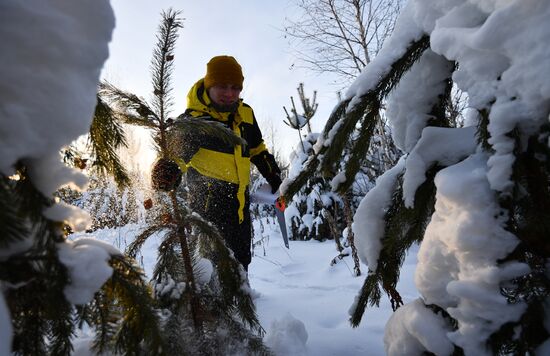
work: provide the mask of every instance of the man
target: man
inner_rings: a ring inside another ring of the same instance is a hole
[[[233,146],[216,137],[198,133],[184,135],[181,139],[181,149],[176,160],[181,170],[187,171],[187,181],[190,192],[190,207],[217,227],[237,259],[246,271],[251,260],[251,223],[249,209],[249,195],[248,188],[250,173],[250,161],[255,165],[271,186],[274,194],[281,183],[280,170],[274,158],[268,151],[263,141],[261,133],[252,109],[239,98],[243,85],[244,78],[240,64],[232,56],[215,56],[208,62],[206,75],[195,84],[188,93],[187,108],[183,116],[183,120],[187,117],[191,117],[223,123],[237,135],[246,141],[246,145]],[[153,172],[153,181],[156,176]]]

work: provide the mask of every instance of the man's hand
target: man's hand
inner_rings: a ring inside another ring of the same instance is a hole
[[[268,182],[272,189],[272,194],[275,194],[279,188],[282,182],[282,181],[279,175],[277,174],[273,174],[266,177],[267,182]]]
[[[151,176],[152,184],[153,188],[157,190],[168,191],[175,190],[181,182],[182,178],[182,174],[180,170],[178,165],[174,162],[170,160],[165,158],[161,158],[155,163],[153,167]]]
[[[268,151],[264,151],[251,158],[251,162],[256,165],[256,166],[264,178],[265,178],[272,188],[273,195],[278,189],[282,182],[280,177],[281,171],[278,166],[273,155],[271,155]]]

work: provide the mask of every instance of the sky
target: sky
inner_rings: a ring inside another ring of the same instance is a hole
[[[102,77],[116,85],[146,98],[150,98],[151,89],[149,68],[156,35],[162,11],[170,8],[182,11],[183,25],[176,47],[173,81],[174,106],[173,114],[178,115],[185,110],[187,92],[192,85],[205,74],[207,61],[214,56],[223,54],[234,56],[242,66],[245,79],[241,95],[245,102],[253,107],[267,144],[271,146],[269,138],[272,122],[276,144],[283,154],[287,154],[298,142],[298,133],[283,123],[286,116],[282,106],[291,107],[290,96],[297,98],[296,88],[301,81],[305,84],[306,94],[312,96],[313,90],[317,90],[318,111],[312,122],[314,131],[321,131],[336,102],[338,87],[330,84],[332,80],[329,75],[320,75],[299,67],[288,41],[284,36],[285,17],[297,15],[292,1],[243,0],[238,2],[227,0],[215,0],[207,2],[166,0],[111,0],[117,22],[110,47],[110,56],[103,69]]]

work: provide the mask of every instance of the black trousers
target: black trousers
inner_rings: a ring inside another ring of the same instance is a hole
[[[233,251],[235,258],[241,263],[245,270],[248,270],[248,266],[251,261],[251,246],[252,236],[251,221],[249,207],[250,206],[248,188],[245,195],[244,218],[240,223],[238,214],[239,202],[237,197],[238,185],[203,176],[190,167],[187,173],[187,182],[189,190],[189,198],[190,208],[214,224],[220,232],[229,248]]]

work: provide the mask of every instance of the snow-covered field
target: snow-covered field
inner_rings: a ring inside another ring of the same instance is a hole
[[[255,241],[262,240],[255,249],[252,263],[249,267],[249,278],[251,286],[255,293],[255,302],[260,320],[266,332],[265,341],[277,355],[313,355],[317,356],[340,355],[384,355],[383,337],[385,324],[392,312],[389,301],[383,297],[380,307],[368,309],[359,328],[352,328],[348,321],[348,311],[364,280],[365,276],[353,277],[353,260],[348,256],[331,267],[331,262],[338,254],[334,241],[319,242],[315,241],[290,241],[290,249],[286,249],[280,235],[278,226],[271,221],[265,224],[263,233],[258,221],[254,221]],[[405,304],[419,297],[413,282],[417,248],[413,247],[404,264],[399,289]],[[108,229],[94,232],[94,236],[101,240],[108,241],[121,250],[131,242],[140,229],[140,225],[129,225],[120,229]],[[156,252],[160,242],[159,238],[151,238],[145,245],[138,259],[149,276],[156,261]],[[76,351],[84,355],[80,340],[77,344]],[[366,265],[361,265],[362,273],[367,271]]]

